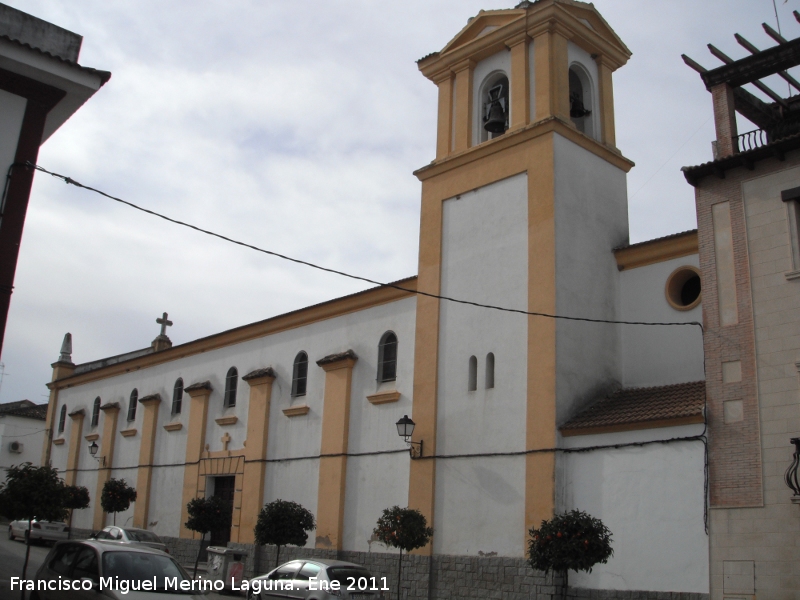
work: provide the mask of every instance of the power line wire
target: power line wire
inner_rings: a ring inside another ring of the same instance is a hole
[[[313,268],[325,272],[334,274],[375,285],[394,289],[435,299],[499,311],[546,318],[573,321],[608,324],[656,326],[696,326],[703,330],[702,324],[698,322],[662,322],[628,321],[559,315],[504,307],[455,298],[408,288],[392,283],[386,283],[323,266],[249,244],[186,222],[175,219],[137,205],[131,202],[111,195],[98,189],[85,185],[67,176],[53,172],[30,162],[22,164],[18,163],[12,166],[23,166],[37,170],[62,180],[67,184],[82,188],[145,213],[167,221],[228,242],[246,248],[281,259]]]

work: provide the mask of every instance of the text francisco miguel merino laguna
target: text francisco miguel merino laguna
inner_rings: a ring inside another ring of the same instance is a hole
[[[184,579],[177,577],[161,577],[161,586],[158,578],[129,580],[118,577],[100,577],[99,582],[89,578],[75,579],[63,578],[59,576],[57,579],[43,580],[33,580],[11,577],[11,590],[44,591],[112,590],[126,594],[131,591],[188,591],[195,592],[222,591],[225,586],[224,580]],[[270,590],[290,591],[294,589],[291,580],[279,580],[255,579],[251,581],[231,579],[230,591],[251,591],[255,594]],[[309,591],[339,591],[342,587],[341,582],[320,580],[313,577],[307,582]],[[360,592],[366,590],[362,586],[358,586]],[[389,589],[384,586],[381,590]],[[378,590],[373,588],[369,591]]]

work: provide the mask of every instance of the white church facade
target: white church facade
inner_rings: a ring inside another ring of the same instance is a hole
[[[538,0],[513,9],[480,12],[445,48],[418,61],[420,70],[439,90],[436,159],[415,173],[422,183],[418,276],[174,346],[162,331],[149,348],[84,364],[73,365],[68,343],[53,368],[43,460],[92,493],[92,507],[74,514],[73,527],[92,531],[111,523],[97,501],[105,480],[122,477],[137,489],[139,499],[115,521],[151,529],[169,541],[199,538],[185,527],[187,501],[213,493],[232,499],[233,524],[225,542],[251,545],[256,517],[263,504],[279,498],[299,502],[317,516],[306,553],[332,552],[343,558],[381,556],[390,551],[375,541],[371,533],[382,510],[395,504],[420,509],[435,531],[432,542],[414,557],[423,582],[408,597],[462,598],[456,590],[439,590],[456,572],[456,556],[474,566],[458,573],[464,585],[492,590],[511,585],[503,597],[546,597],[552,588],[524,571],[528,530],[556,513],[577,508],[603,520],[613,533],[614,557],[588,574],[570,575],[571,587],[607,590],[686,593],[688,598],[708,597],[709,543],[706,531],[705,384],[697,231],[629,245],[626,174],[633,165],[615,146],[612,73],[626,63],[631,53],[591,4],[568,0]],[[406,414],[415,421],[413,456],[394,426]],[[446,297],[518,311],[513,312],[450,301]]]

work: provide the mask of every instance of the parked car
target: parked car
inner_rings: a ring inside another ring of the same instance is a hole
[[[9,524],[8,533],[8,538],[12,540],[19,538],[23,540],[30,536],[31,541],[49,541],[53,542],[69,538],[69,527],[64,523],[34,519],[31,523],[31,528],[29,534],[29,522],[26,520],[19,520],[13,521]]]
[[[139,543],[168,553],[167,547],[155,533],[147,530],[136,528],[111,526],[107,526],[102,530],[91,535],[91,539],[115,541],[122,543]]]
[[[122,544],[115,542],[93,540],[59,541],[50,552],[36,574],[36,590],[30,593],[29,600],[85,600],[89,598],[124,600],[139,598],[143,600],[175,600],[176,593],[187,599],[205,600],[206,596],[198,591],[198,586],[202,584],[201,580],[193,580],[173,558],[164,553],[139,544]],[[69,585],[72,589],[63,589]]]
[[[247,581],[247,597],[251,600],[272,600],[278,598],[317,600],[382,600],[388,588],[386,577],[375,577],[364,567],[354,563],[325,559],[299,560],[287,562],[266,574]]]

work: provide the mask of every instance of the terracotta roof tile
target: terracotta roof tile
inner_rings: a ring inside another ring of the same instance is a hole
[[[657,387],[621,389],[601,399],[562,425],[560,429],[563,435],[573,435],[596,432],[596,430],[635,429],[670,425],[669,421],[702,422],[705,393],[705,381],[698,381]]]

